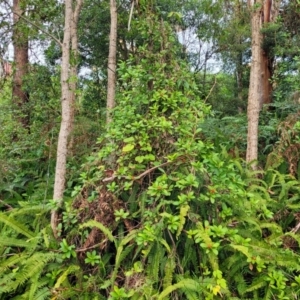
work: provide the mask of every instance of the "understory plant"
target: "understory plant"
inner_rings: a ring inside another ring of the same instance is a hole
[[[225,151],[204,140],[201,131],[201,124],[211,110],[197,97],[198,93],[190,72],[183,62],[177,59],[175,40],[167,24],[148,12],[146,19],[138,23],[143,43],[128,61],[119,63],[118,73],[121,82],[112,121],[108,127],[107,133],[98,139],[99,150],[89,157],[81,174],[81,184],[74,189],[74,201],[70,203],[62,214],[61,233],[65,238],[65,251],[78,258],[83,280],[74,281],[69,288],[60,291],[60,296],[75,299],[79,289],[86,297],[101,299],[298,299],[300,290],[299,263],[298,211],[299,183],[295,178],[270,169],[267,173],[249,171],[243,161],[234,159]]]

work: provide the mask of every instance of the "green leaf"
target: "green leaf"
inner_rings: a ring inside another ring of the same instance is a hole
[[[122,148],[122,152],[129,152],[133,150],[134,149],[134,145],[132,144],[128,144],[126,145]]]

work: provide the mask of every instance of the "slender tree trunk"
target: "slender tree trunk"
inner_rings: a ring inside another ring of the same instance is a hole
[[[261,49],[261,54],[262,76],[262,87],[263,99],[262,104],[267,104],[271,103],[272,87],[271,81],[273,74],[273,62],[274,58],[271,54],[268,49]],[[279,12],[279,8],[280,0],[264,0],[263,6],[262,21],[263,24],[266,24],[270,22],[275,22]]]
[[[66,166],[68,151],[68,144],[70,135],[73,127],[74,117],[74,109],[76,90],[77,62],[78,43],[77,40],[77,27],[79,15],[83,0],[77,0],[75,10],[73,10],[72,0],[65,0],[65,20],[64,35],[62,47],[62,57],[61,80],[61,96],[62,116],[60,130],[58,139],[57,154],[54,190],[53,198],[57,203],[58,209],[63,203],[63,197],[65,188],[66,170]],[[57,230],[57,226],[59,222],[58,212],[57,209],[52,211],[51,218],[51,226],[55,237],[58,237]],[[70,60],[72,54],[72,64]]]
[[[268,50],[266,48],[265,50],[261,49],[261,55],[262,77],[262,91],[263,97],[261,105],[263,104],[267,104],[271,103],[271,99],[272,87],[271,82],[272,72],[272,65],[271,61],[272,59]],[[264,0],[263,8],[262,21],[263,24],[269,23],[270,21],[271,8],[272,0]]]
[[[250,75],[250,81],[247,112],[248,120],[247,148],[246,159],[247,163],[257,160],[258,156],[258,124],[260,108],[260,104],[262,100],[261,73],[261,45],[262,37],[260,32],[261,26],[261,16],[262,10],[263,0],[257,0],[256,3],[250,4],[250,9],[252,10],[251,14],[252,46],[251,44],[252,54],[252,59]],[[252,165],[255,170],[256,167],[256,163]]]
[[[115,102],[116,80],[116,62],[117,40],[117,9],[116,0],[110,0],[110,9],[111,21],[110,34],[109,45],[108,68],[108,75],[107,98],[107,123],[110,123],[112,119],[111,116],[111,111],[115,106]]]
[[[20,0],[13,0],[13,36],[14,56],[14,60],[15,68],[13,74],[13,79],[12,96],[13,102],[20,110],[20,121],[26,129],[29,125],[29,118],[28,111],[26,107],[29,97],[28,93],[24,90],[24,86],[23,81],[28,72],[28,67],[29,61],[28,52],[29,44],[28,40],[28,36],[24,30],[22,30],[22,21],[20,17],[24,12],[21,7],[22,1]]]

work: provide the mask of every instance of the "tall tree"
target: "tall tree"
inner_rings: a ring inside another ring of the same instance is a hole
[[[24,1],[20,0],[13,0],[13,37],[14,55],[14,59],[15,67],[13,75],[12,98],[14,103],[20,108],[20,120],[24,127],[29,127],[29,117],[27,113],[24,109],[29,99],[29,94],[25,91],[24,86],[24,79],[28,71],[29,56],[28,55],[29,44],[28,37],[26,30],[24,30],[24,21],[20,18],[24,12]]]
[[[279,0],[249,0],[248,3],[251,14],[251,29],[252,43],[251,47],[252,55],[252,59],[250,75],[250,79],[248,99],[248,107],[247,111],[248,121],[247,146],[246,161],[251,162],[257,160],[258,156],[258,128],[259,114],[262,104],[267,104],[271,102],[271,94],[272,88],[271,84],[272,68],[271,69],[272,58],[269,52],[263,49],[262,44],[264,36],[261,31],[263,24],[271,21],[275,21],[278,14],[279,6]],[[256,168],[256,164],[254,164],[252,168]]]
[[[76,92],[76,82],[78,58],[78,45],[77,28],[80,11],[84,0],[77,0],[74,9],[72,0],[65,0],[65,16],[64,35],[62,47],[61,83],[61,98],[62,116],[60,130],[58,139],[57,154],[54,190],[53,198],[57,203],[57,207],[62,206],[65,186],[66,168],[69,138],[72,131],[74,119],[74,108]],[[57,238],[58,213],[57,209],[52,211],[51,220],[51,226],[54,234]]]
[[[116,79],[116,65],[117,43],[117,9],[116,0],[110,0],[110,12],[111,20],[110,35],[109,44],[108,67],[108,71],[107,100],[107,123],[111,123],[111,109],[114,108],[115,104]]]
[[[258,124],[261,99],[262,95],[261,76],[261,48],[262,36],[260,31],[261,27],[261,17],[263,6],[263,0],[249,0],[249,8],[251,11],[251,22],[252,42],[251,46],[252,54],[252,58],[250,76],[250,78],[247,113],[248,119],[247,148],[246,159],[247,162],[251,162],[257,160],[258,154]],[[255,169],[255,164],[253,166]]]

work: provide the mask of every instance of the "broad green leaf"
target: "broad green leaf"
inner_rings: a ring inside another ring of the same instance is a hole
[[[133,150],[134,149],[134,145],[132,144],[128,144],[126,145],[122,148],[122,152],[129,152]]]

